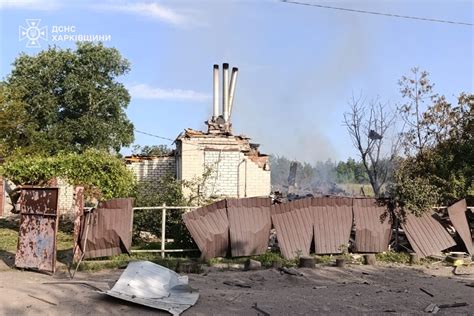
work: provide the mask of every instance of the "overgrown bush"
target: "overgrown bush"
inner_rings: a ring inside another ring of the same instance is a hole
[[[15,156],[8,159],[1,168],[1,174],[5,177],[17,184],[43,185],[52,179],[57,177],[66,180],[69,184],[84,186],[86,198],[107,199],[121,197],[128,197],[133,193],[135,185],[135,179],[133,175],[119,158],[106,152],[95,150],[88,150],[83,153],[64,153],[49,157],[39,156]]]
[[[142,207],[161,206],[164,204],[171,206],[186,206],[188,204],[184,197],[182,190],[182,183],[170,175],[161,177],[159,181],[151,183],[144,182],[137,185],[135,193],[135,207]],[[174,238],[174,246],[181,248],[194,248],[196,247],[191,237],[182,220],[182,215],[185,210],[168,209],[167,213],[166,226],[167,230],[166,232],[167,238]],[[134,214],[133,238],[135,243],[141,242],[140,232],[148,232],[156,236],[161,236],[161,222],[162,212],[155,210],[136,210]]]

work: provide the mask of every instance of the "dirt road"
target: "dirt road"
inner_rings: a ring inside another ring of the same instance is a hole
[[[189,275],[191,286],[199,290],[200,296],[197,304],[184,313],[184,315],[258,315],[258,311],[252,307],[256,303],[258,308],[271,315],[312,315],[409,314],[426,314],[422,312],[429,303],[446,304],[465,302],[470,305],[463,307],[443,309],[437,315],[474,315],[474,287],[465,286],[474,282],[474,275],[464,276],[453,276],[450,267],[441,267],[421,270],[408,267],[370,266],[351,266],[344,269],[332,267],[318,267],[312,270],[306,269],[299,269],[303,276],[283,274],[273,269],[249,272],[237,271],[220,271],[212,269],[201,275]],[[43,284],[47,282],[55,282],[68,281],[65,273],[57,273],[54,277],[32,272],[13,270],[0,271],[0,315],[131,315],[166,314],[166,313],[132,304],[98,293],[92,288],[78,284]],[[123,270],[111,270],[94,273],[78,273],[74,281],[83,281],[98,288],[107,289],[113,285]],[[238,282],[251,287],[247,288],[223,284],[224,280]],[[420,288],[425,290],[433,296],[423,292]]]

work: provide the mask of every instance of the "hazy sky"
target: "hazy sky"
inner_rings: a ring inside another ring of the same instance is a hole
[[[20,52],[34,54],[50,45],[74,48],[74,41],[65,40],[57,35],[85,35],[106,36],[105,45],[116,47],[132,64],[131,73],[119,79],[130,89],[133,98],[126,112],[138,130],[174,139],[184,128],[205,129],[204,121],[212,114],[212,64],[227,62],[240,68],[232,117],[234,133],[247,135],[260,144],[262,151],[311,162],[328,159],[339,160],[357,156],[341,120],[350,96],[361,92],[369,98],[378,96],[394,107],[401,101],[397,80],[414,65],[429,71],[437,92],[444,94],[452,101],[461,91],[474,92],[473,75],[473,26],[428,22],[325,9],[284,3],[276,0],[232,1],[217,0],[131,1],[90,1],[0,0],[0,77],[5,77],[11,70],[11,63]],[[381,1],[326,1],[300,0],[302,2],[397,14],[473,23],[473,1]],[[20,32],[32,26],[31,21],[39,19],[38,30],[47,31],[38,41],[40,48],[26,47],[30,39]],[[171,144],[171,142],[136,133],[136,145]],[[73,26],[74,32],[52,33],[57,26]]]

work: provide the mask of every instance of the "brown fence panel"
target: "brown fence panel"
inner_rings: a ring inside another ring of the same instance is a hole
[[[233,257],[256,255],[264,253],[267,249],[268,245],[271,226],[271,220],[270,213],[271,199],[267,198],[251,197],[253,198],[231,199],[227,199],[227,213],[229,222],[231,253]]]
[[[75,257],[91,258],[112,256],[123,253],[130,253],[132,237],[133,205],[133,199],[127,198],[115,199],[99,203],[99,208],[87,213],[82,216],[78,250],[80,255]]]
[[[354,199],[353,206],[355,229],[355,247],[357,252],[367,252],[374,253],[386,251],[390,240],[391,232],[391,226],[390,217],[386,206],[382,206],[378,205],[376,200],[372,199]]]
[[[422,216],[418,217],[409,212],[406,216],[405,221],[401,221],[401,224],[414,251],[421,257],[438,254],[443,250],[456,245],[456,243],[442,225],[433,217],[434,213],[430,211],[426,211]]]
[[[323,197],[314,197],[312,203],[313,206],[350,206],[352,207],[353,202],[353,198],[349,197],[330,196],[327,196]]]
[[[21,189],[21,194],[18,202],[20,205],[20,225],[18,243],[15,259],[15,265],[19,268],[31,268],[54,273],[56,261],[56,238],[58,227],[58,188],[46,188],[30,187]]]
[[[315,253],[318,254],[324,254],[341,253],[343,248],[342,247],[347,245],[349,241],[352,224],[352,212],[351,201],[350,199],[340,198],[331,199],[327,198],[319,198],[313,199],[313,215],[314,231]]]
[[[288,259],[292,259],[300,255],[309,255],[313,233],[313,222],[311,204],[311,197],[282,204],[276,204],[271,207],[271,214],[272,221],[277,233],[278,242],[282,255]]]
[[[448,208],[449,217],[454,227],[461,238],[469,254],[474,255],[474,249],[470,230],[466,215],[467,207],[466,200],[464,199],[459,201]]]
[[[203,258],[208,259],[216,257],[222,257],[226,256],[229,244],[229,224],[226,209],[226,201],[223,200],[200,208],[187,213],[183,214],[182,218],[193,239],[196,243],[202,254]]]

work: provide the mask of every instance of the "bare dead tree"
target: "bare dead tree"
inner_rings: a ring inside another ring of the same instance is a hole
[[[396,116],[393,112],[389,111],[387,104],[382,104],[378,98],[371,101],[366,105],[365,99],[361,96],[358,99],[353,96],[349,102],[350,110],[349,112],[344,113],[344,125],[346,126],[354,146],[358,151],[376,197],[380,197],[382,193],[382,188],[387,181],[393,167],[393,162],[397,155],[399,139],[399,137],[394,138],[390,137],[389,132],[394,125]]]

